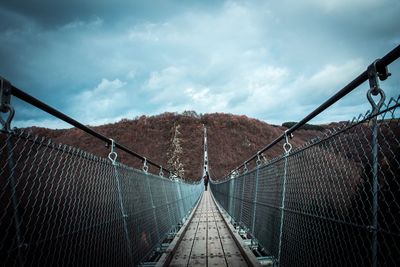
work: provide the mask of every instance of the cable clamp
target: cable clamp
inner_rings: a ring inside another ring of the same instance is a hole
[[[369,65],[367,70],[370,88],[367,93],[367,98],[370,103],[372,107],[372,115],[374,115],[378,113],[384,103],[386,97],[384,91],[380,88],[379,81],[380,80],[382,81],[387,79],[391,74],[388,71],[388,70],[387,66],[378,70],[377,65],[377,61],[378,63],[379,59],[376,59],[370,66]],[[375,101],[372,97],[373,96],[378,96],[376,95],[380,95],[380,97],[379,101]]]
[[[0,122],[3,127],[3,131],[4,130],[8,132],[11,130],[11,122],[15,114],[15,110],[14,109],[11,105],[11,91],[12,87],[10,83],[6,80],[1,77],[0,78],[0,112],[3,113],[8,113],[7,119],[3,119],[0,115]]]
[[[248,172],[247,163],[244,163],[243,175],[244,174],[246,174]]]
[[[289,141],[289,138],[293,138],[293,135],[291,134],[289,135],[287,134],[289,129],[287,129],[284,133],[285,138],[285,142],[283,146],[283,148],[285,152],[286,155],[288,155],[292,149],[292,146]]]
[[[261,153],[262,158],[264,162],[264,164],[267,164],[268,163],[268,159],[266,157],[264,153]]]
[[[116,161],[118,156],[116,152],[115,151],[115,141],[112,139],[110,139],[111,143],[111,150],[109,154],[108,153],[108,158],[109,158],[113,165],[117,165]]]
[[[262,164],[261,157],[260,153],[258,151],[257,155],[256,166],[258,167]]]
[[[148,159],[144,158],[143,167],[142,168],[143,172],[148,173],[148,170],[149,168],[147,164],[147,160]]]

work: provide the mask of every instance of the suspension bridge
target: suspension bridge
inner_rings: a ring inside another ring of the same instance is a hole
[[[183,180],[174,170],[169,170],[111,138],[97,132],[23,91],[1,77],[0,86],[0,122],[2,126],[0,137],[0,266],[374,266],[400,266],[400,97],[386,99],[384,81],[391,78],[388,67],[400,57],[400,45],[370,65],[358,76],[329,99],[221,179],[212,176],[212,163],[208,157],[207,132],[204,127],[203,175],[196,183]],[[16,111],[11,102],[15,97],[70,124],[107,144],[109,148],[108,157],[100,157],[74,147],[54,143],[49,139],[11,126]],[[292,147],[291,140],[293,134],[309,121],[354,90],[362,90],[367,80],[366,98],[359,100],[370,102],[371,109],[359,117],[326,130],[300,147]],[[140,160],[143,168],[133,168],[119,162],[118,156],[121,151]],[[277,145],[281,146],[282,154],[275,158],[267,158],[264,153]],[[209,190],[204,190],[204,177],[209,177]]]

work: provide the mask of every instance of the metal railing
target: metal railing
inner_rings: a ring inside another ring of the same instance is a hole
[[[301,147],[292,150],[289,135],[309,120],[305,119],[285,132],[273,142],[230,173],[224,181],[212,181],[210,187],[215,198],[230,215],[234,221],[260,244],[266,254],[279,266],[397,266],[400,262],[400,130],[400,96],[384,102],[384,94],[377,82],[378,73],[370,68],[376,67],[376,63],[369,67],[368,72],[371,88],[368,92],[368,99],[373,107],[371,111],[350,122],[338,124],[335,128],[331,128]],[[283,140],[282,156],[269,160],[264,159],[261,153]],[[380,100],[377,104],[370,95],[380,95]],[[306,117],[315,116],[324,109],[318,109]],[[345,90],[353,90],[355,85],[353,81]],[[254,167],[249,172],[251,160]],[[399,58],[399,46],[395,50]]]
[[[3,127],[3,131],[11,131],[11,122],[14,116],[15,111],[11,104],[11,97],[14,96],[23,101],[44,111],[61,120],[66,122],[71,125],[106,143],[107,145],[111,145],[112,139],[109,138],[85,125],[43,102],[11,84],[10,82],[0,77],[0,112],[4,113],[8,113],[7,119],[3,120],[0,115],[0,122]],[[120,149],[131,156],[146,162],[146,163],[158,169],[161,169],[167,172],[172,176],[179,177],[176,172],[167,169],[147,158],[141,155],[129,148],[117,142],[114,142],[115,147]]]
[[[5,84],[2,79],[1,112],[9,112],[9,117],[1,121],[4,127],[0,135],[0,266],[136,266],[149,256],[155,249],[160,248],[164,240],[179,227],[201,196],[203,188],[201,183],[187,183],[177,178],[170,171],[169,178],[164,178],[162,166],[158,165],[88,128],[30,96],[22,98],[29,102],[33,99],[52,114],[57,113],[58,117],[109,143],[112,147],[108,159],[99,157],[74,147],[54,143],[50,140],[22,130],[11,130],[9,126],[13,113],[9,99],[3,89],[11,88],[14,94],[21,96],[21,91]],[[117,148],[144,160],[143,170],[134,169],[117,162]],[[148,163],[161,169],[158,176],[148,172]]]

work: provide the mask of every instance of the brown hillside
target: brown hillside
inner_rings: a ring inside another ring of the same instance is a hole
[[[208,139],[209,159],[212,177],[220,178],[254,154],[260,149],[280,135],[287,128],[279,126],[273,126],[261,121],[243,116],[219,113],[198,115],[194,112],[184,112],[183,114],[165,113],[155,116],[142,116],[133,120],[124,119],[116,123],[93,127],[97,131],[115,140],[121,144],[165,167],[176,170],[186,179],[193,180],[198,180],[202,173],[203,133],[203,123],[208,129]],[[103,157],[107,156],[109,150],[105,144],[80,130],[75,128],[63,130],[55,130],[33,127],[32,131],[40,135],[49,137],[56,143],[62,143],[77,147]],[[318,133],[317,131],[299,130],[291,141],[294,146],[300,145]],[[140,169],[143,162],[125,153],[118,151],[118,160],[123,163]],[[282,146],[277,145],[265,154],[270,158],[280,155],[283,151]],[[155,173],[159,170],[149,169]]]

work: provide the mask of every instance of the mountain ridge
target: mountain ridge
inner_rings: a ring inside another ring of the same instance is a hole
[[[178,113],[166,112],[158,115],[150,116],[143,115],[134,119],[123,119],[118,122],[97,126],[91,128],[125,146],[139,154],[167,168],[175,171],[182,177],[191,181],[200,179],[202,174],[203,144],[203,125],[207,127],[208,139],[208,147],[210,170],[212,177],[221,178],[284,132],[287,128],[282,126],[272,125],[262,121],[242,115],[236,115],[224,113],[197,114],[193,111],[186,111],[180,114]],[[103,142],[76,128],[56,130],[36,127],[32,127],[28,129],[36,134],[50,138],[55,143],[60,143],[79,148],[105,158],[110,151]],[[294,147],[299,146],[318,134],[321,130],[309,130],[304,129],[296,131],[295,136],[291,141]],[[118,151],[118,161],[135,168],[142,168],[142,161],[122,151]],[[273,158],[283,153],[282,145],[276,145],[265,153],[266,158]],[[155,174],[160,170],[149,169]]]

